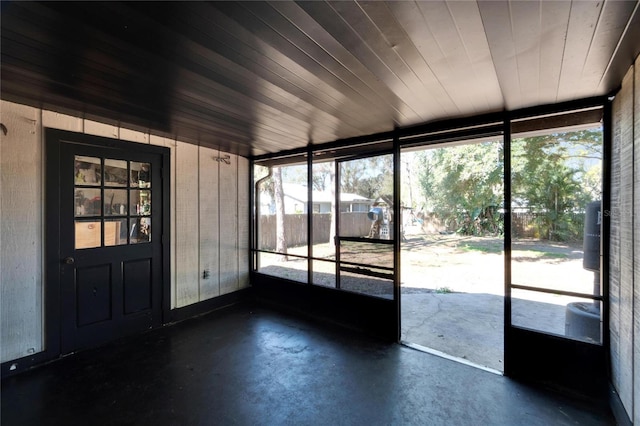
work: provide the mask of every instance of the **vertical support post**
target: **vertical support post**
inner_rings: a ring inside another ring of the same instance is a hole
[[[395,314],[397,335],[396,333],[396,341],[400,341],[401,331],[401,298],[400,293],[401,253],[400,255],[402,235],[402,224],[401,187],[401,163],[399,138],[397,129],[395,128],[393,138],[393,186],[394,190],[393,199],[394,228],[393,226],[394,244],[394,271],[393,275],[394,297],[396,310]]]
[[[503,122],[503,151],[504,155],[503,170],[504,192],[504,259],[504,363],[503,365],[505,374],[509,376],[510,336],[512,311],[511,296],[511,261],[512,249],[511,194],[511,119],[507,116]]]
[[[257,249],[257,228],[256,223],[258,219],[259,209],[259,205],[256,205],[255,191],[258,188],[253,184],[254,180],[254,160],[250,158],[249,167],[249,210],[250,210],[249,221],[249,263],[250,273],[256,271],[256,254],[255,250]]]
[[[340,162],[335,160],[335,189],[334,193],[335,211],[334,210],[335,218],[334,217],[336,230],[334,238],[335,252],[336,272],[335,270],[336,284],[336,289],[340,289],[340,245],[339,241],[340,231],[340,183],[341,179],[340,168]]]
[[[312,284],[313,280],[313,166],[312,162],[313,154],[313,149],[310,141],[307,151],[307,243],[308,251],[307,255],[308,271],[307,284]]]

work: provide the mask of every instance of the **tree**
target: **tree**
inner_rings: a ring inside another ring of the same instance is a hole
[[[341,181],[341,191],[347,193],[354,193],[370,199],[375,199],[383,195],[391,196],[393,193],[393,155],[389,154],[348,161],[341,163],[340,175]]]
[[[512,198],[518,204],[529,209],[534,215],[540,236],[551,240],[560,241],[577,240],[582,237],[584,222],[584,209],[587,204],[600,198],[601,185],[602,129],[588,129],[571,132],[554,133],[531,137],[514,139],[512,143]]]
[[[427,201],[427,209],[434,212],[444,221],[448,228],[465,235],[482,235],[487,232],[495,234],[502,232],[502,220],[498,212],[503,203],[503,151],[502,144],[495,142],[482,142],[473,144],[427,150],[417,155],[422,164],[419,173],[419,177],[424,196]]]
[[[280,167],[273,167],[272,176],[274,190],[274,194],[276,210],[276,252],[286,254],[287,252],[287,241],[285,227],[285,217],[284,194],[282,182],[282,173]],[[285,255],[280,258],[281,261],[287,261],[289,258]]]

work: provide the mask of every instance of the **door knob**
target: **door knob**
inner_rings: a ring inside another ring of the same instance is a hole
[[[63,261],[64,263],[69,265],[74,264],[75,260],[73,257],[66,257]]]

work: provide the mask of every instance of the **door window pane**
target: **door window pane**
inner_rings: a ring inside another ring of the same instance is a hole
[[[119,215],[124,216],[127,214],[127,207],[128,203],[127,196],[127,190],[125,189],[122,190],[118,189],[104,189],[104,215],[107,216]]]
[[[147,188],[151,188],[151,165],[148,163],[131,162],[131,187]]]
[[[75,156],[75,160],[74,181],[76,185],[99,185],[101,176],[101,163],[100,158],[81,156]]]
[[[127,169],[127,162],[123,160],[105,159],[104,166],[104,180],[105,186],[127,186],[128,181],[127,176],[128,176]]]
[[[131,223],[132,223],[129,235],[131,244],[138,243],[146,243],[151,241],[151,217],[142,217],[138,218],[132,219]]]
[[[133,215],[142,215],[146,216],[151,214],[151,190],[130,190],[131,195],[130,214]]]
[[[101,205],[101,190],[92,188],[75,188],[75,217],[86,216],[98,216],[102,214]]]
[[[151,164],[144,162],[132,162],[114,159],[82,156],[75,156],[74,195],[74,217],[94,217],[93,221],[76,221],[76,249],[106,246],[112,246],[150,242],[151,238]],[[120,216],[120,218],[109,218],[114,216]]]
[[[127,245],[127,219],[110,219],[104,221],[104,246]]]
[[[75,248],[78,249],[92,248],[101,246],[101,233],[102,227],[100,221],[93,221],[89,222],[83,221],[75,221]]]

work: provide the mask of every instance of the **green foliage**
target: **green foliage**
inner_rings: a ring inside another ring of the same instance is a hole
[[[584,219],[584,209],[587,203],[601,198],[601,185],[602,132],[600,128],[513,139],[511,146],[512,206],[526,209],[535,216],[536,234],[543,238],[555,241],[569,241],[582,239]],[[449,230],[465,235],[501,234],[504,230],[500,210],[503,205],[503,145],[498,142],[482,142],[458,146],[426,150],[418,154],[420,187],[426,200],[426,210],[435,213],[445,224]]]
[[[393,155],[380,155],[382,156],[369,157],[361,159],[353,160],[341,163],[340,173],[341,185],[341,191],[345,193],[353,193],[374,200],[382,196],[388,196],[392,199],[393,189]]]
[[[436,213],[445,223],[448,229],[464,235],[472,235],[499,234],[503,232],[502,220],[499,210],[503,203],[503,153],[502,144],[495,142],[481,142],[481,143],[429,150],[421,153],[419,158],[421,162],[420,181],[425,198],[428,202],[427,209]]]
[[[600,198],[601,180],[602,134],[598,128],[573,132],[558,133],[526,138],[514,139],[512,143],[512,196],[514,203],[527,208],[533,213],[540,237],[554,241],[570,241],[580,240],[583,234],[584,218],[583,211],[587,203]]]

